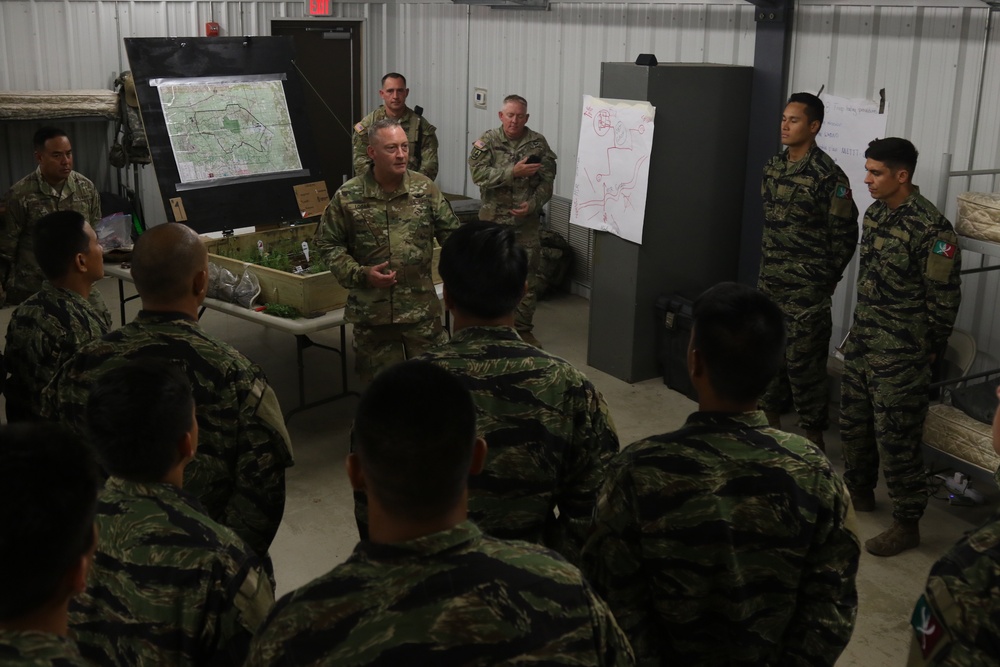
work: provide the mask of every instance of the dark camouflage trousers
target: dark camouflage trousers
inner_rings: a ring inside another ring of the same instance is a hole
[[[363,381],[369,382],[382,370],[423,353],[436,346],[447,342],[448,337],[439,318],[434,318],[411,324],[389,324],[369,327],[355,324],[353,329],[354,341],[354,348],[356,352],[355,367],[356,371]]]
[[[880,461],[893,506],[893,518],[910,521],[920,519],[927,504],[927,487],[921,447],[922,430],[929,400],[930,364],[915,356],[872,352],[865,353],[849,339],[845,356],[845,366],[842,380],[840,426],[845,462],[844,478],[849,490],[860,491],[874,489],[877,484]]]
[[[787,341],[783,365],[759,401],[760,409],[770,412],[780,412],[791,401],[800,419],[800,427],[807,431],[825,431],[829,426],[829,409],[827,364],[829,353],[829,343],[832,333],[831,298],[827,296],[811,307],[803,309],[790,309],[784,304],[780,304],[785,315]]]

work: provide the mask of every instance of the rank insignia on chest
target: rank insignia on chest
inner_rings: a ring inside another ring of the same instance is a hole
[[[354,126],[355,131],[359,133],[360,134],[365,132],[365,129],[361,121]]]
[[[836,197],[850,200],[852,197],[852,192],[850,188],[844,185],[837,185],[835,193]]]
[[[956,246],[945,241],[941,240],[937,240],[933,248],[934,253],[949,259],[953,259],[956,251]]]
[[[911,618],[911,624],[914,630],[923,658],[927,658],[932,652],[944,635],[944,630],[941,623],[928,603],[926,598],[923,594],[918,601]]]

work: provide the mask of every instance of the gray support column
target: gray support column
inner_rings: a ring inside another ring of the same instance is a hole
[[[764,163],[779,150],[779,125],[780,115],[785,103],[790,55],[790,40],[793,12],[793,0],[755,0],[756,31],[750,118],[750,128],[747,157],[738,281],[755,287],[759,270],[761,237],[764,221],[760,193],[762,170]]]

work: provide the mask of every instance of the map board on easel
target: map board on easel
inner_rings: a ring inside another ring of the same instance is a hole
[[[200,233],[240,227],[301,221],[302,215],[294,187],[323,179],[312,145],[299,78],[293,65],[294,43],[291,37],[236,37],[232,38],[131,38],[124,41],[133,73],[140,110],[168,220],[183,222]]]

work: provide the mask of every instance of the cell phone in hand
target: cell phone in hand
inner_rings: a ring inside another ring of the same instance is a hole
[[[531,155],[526,159],[525,164],[539,164],[541,161],[541,157],[537,155]]]

